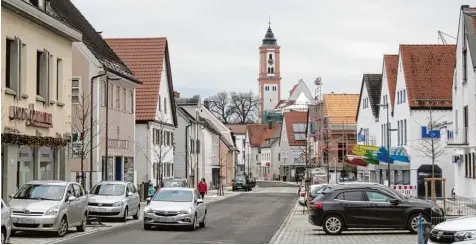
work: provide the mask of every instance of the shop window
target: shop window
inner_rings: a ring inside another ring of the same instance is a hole
[[[53,157],[54,152],[52,148],[45,147],[41,147],[38,151],[39,156],[40,168],[40,180],[54,180],[56,176],[55,175],[55,168],[56,170],[54,155]]]
[[[19,152],[18,161],[19,163],[17,171],[18,176],[17,183],[17,188],[19,188],[25,184],[26,183],[33,180],[34,176],[34,170],[35,172],[34,163],[33,148],[29,147],[20,147]]]

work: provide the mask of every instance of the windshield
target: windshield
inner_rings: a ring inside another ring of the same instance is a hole
[[[311,190],[311,195],[314,196],[318,196],[316,195],[323,193],[320,191],[324,190],[325,186],[318,186],[314,188]]]
[[[14,197],[14,199],[27,199],[48,200],[53,200],[58,201],[63,199],[65,188],[65,186],[53,185],[30,184],[22,185],[22,188],[18,191]]]
[[[191,202],[193,198],[193,194],[192,191],[184,190],[166,190],[162,189],[154,196],[153,201],[174,202]]]
[[[382,185],[382,187],[388,191],[389,192],[395,195],[401,199],[406,200],[409,198],[399,192],[395,190],[394,189],[387,186]]]
[[[183,182],[179,180],[167,180],[165,181],[164,182],[164,187],[184,187],[183,184]]]
[[[120,196],[124,195],[125,191],[125,185],[123,184],[116,184],[110,183],[112,184],[99,184],[95,186],[91,192],[91,194],[96,195],[101,195],[116,196]]]
[[[240,182],[241,183],[246,181],[246,179],[242,177],[238,177],[237,179],[236,177],[236,182]]]

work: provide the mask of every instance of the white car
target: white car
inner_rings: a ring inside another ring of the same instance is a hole
[[[441,223],[435,226],[431,232],[429,241],[427,242],[430,244],[451,244],[449,243],[458,244],[476,244],[476,215],[467,217],[455,219]]]
[[[299,198],[298,200],[301,205],[306,205],[307,199],[306,200],[305,185],[301,190],[299,194]],[[324,186],[324,184],[319,184],[317,185],[311,185],[310,188],[311,196],[311,200],[312,200],[315,194],[313,191],[315,191],[316,188],[319,188]]]
[[[9,243],[10,236],[11,232],[11,228],[12,224],[11,219],[11,213],[10,209],[6,203],[5,204],[3,200],[1,200],[1,243],[4,244]]]

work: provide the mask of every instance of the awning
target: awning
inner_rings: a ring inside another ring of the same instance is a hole
[[[368,166],[368,163],[365,161],[364,161],[363,157],[352,155],[347,155],[344,159],[345,162],[352,165],[366,167]]]

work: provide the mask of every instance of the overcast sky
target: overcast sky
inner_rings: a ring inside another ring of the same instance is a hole
[[[299,1],[285,0],[242,0],[236,1],[208,0],[72,0],[76,5],[98,31],[103,31],[103,36],[108,38],[129,37],[168,37],[174,88],[184,96],[199,94],[203,97],[222,91],[246,91],[251,89],[257,92],[258,88],[259,47],[268,27],[268,15],[271,15],[271,26],[281,48],[281,85],[282,97],[287,98],[292,87],[300,78],[304,79],[314,94],[313,80],[320,75],[324,84],[324,92],[349,93],[359,93],[363,73],[381,73],[383,54],[397,54],[399,44],[438,44],[438,29],[456,37],[460,6],[471,2],[458,0],[388,0],[384,1],[350,0],[331,1],[315,0]],[[447,37],[448,43],[456,43],[451,38]]]

